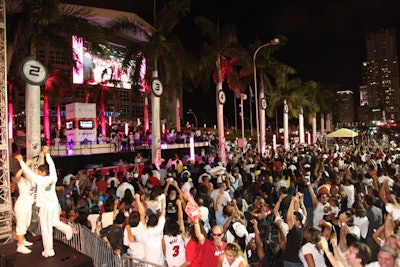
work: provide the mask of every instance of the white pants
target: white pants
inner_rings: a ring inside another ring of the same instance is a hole
[[[32,213],[32,200],[28,199],[29,200],[23,200],[25,199],[18,198],[16,202],[15,201],[14,209],[17,223],[16,224],[16,234],[19,235],[25,235],[27,231],[27,230],[31,223]]]
[[[42,236],[44,251],[48,251],[53,250],[53,227],[59,230],[65,234],[71,226],[68,225],[60,221],[60,206],[58,202],[56,203],[50,203],[45,206],[41,207],[39,213]]]

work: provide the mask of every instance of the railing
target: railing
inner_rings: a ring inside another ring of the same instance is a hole
[[[115,152],[114,144],[109,143],[99,144],[93,143],[89,143],[87,144],[73,144],[75,145],[62,144],[52,145],[50,148],[51,154],[54,156],[65,156],[76,155],[97,154],[110,153]]]
[[[95,267],[164,267],[144,260],[137,259],[127,255],[115,255],[112,249],[108,247],[106,243],[97,235],[93,233],[87,228],[78,224],[70,224],[75,232],[71,240],[66,240],[65,234],[55,228],[54,233],[54,238],[66,244],[80,252],[92,258]],[[35,234],[40,234],[40,226],[38,231],[39,232]]]

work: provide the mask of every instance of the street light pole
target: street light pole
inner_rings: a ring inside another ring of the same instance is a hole
[[[193,109],[188,109],[190,110],[186,113],[189,114],[190,114],[194,116],[195,120],[195,126],[197,129],[198,125],[198,122],[197,117],[193,111],[191,110]]]
[[[256,57],[258,52],[263,48],[271,45],[275,45],[279,44],[279,39],[274,39],[267,43],[262,45],[257,48],[254,53],[253,58],[253,70],[254,78],[255,96],[255,100],[256,118],[256,122],[257,142],[257,152],[259,153],[261,152],[260,137],[259,115],[259,111],[258,104],[259,106],[258,99],[258,89],[256,67]]]

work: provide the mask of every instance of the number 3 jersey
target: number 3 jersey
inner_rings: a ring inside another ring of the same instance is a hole
[[[185,242],[181,235],[175,236],[164,235],[165,249],[165,256],[168,266],[181,266],[186,261],[185,250]]]

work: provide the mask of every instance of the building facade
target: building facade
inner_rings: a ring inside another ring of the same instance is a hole
[[[338,110],[338,123],[344,123],[342,124],[350,123],[354,122],[354,99],[353,92],[349,90],[344,90],[346,91],[338,91],[336,94],[336,99]]]
[[[365,69],[363,80],[365,83],[368,101],[366,102],[369,108],[369,120],[371,121],[379,117],[383,120],[395,122],[400,121],[400,99],[399,76],[399,69],[396,40],[396,33],[395,29],[383,29],[366,34],[366,51],[367,61],[362,65]]]

